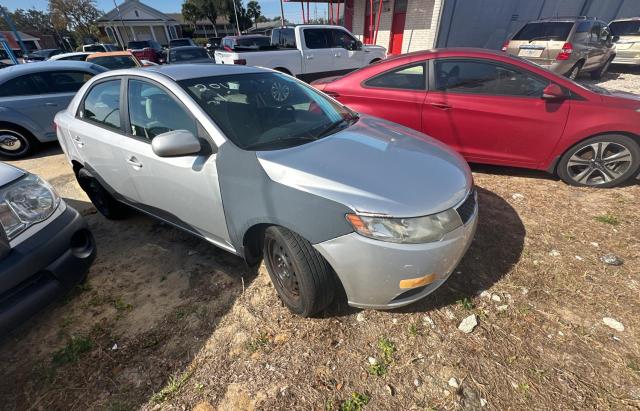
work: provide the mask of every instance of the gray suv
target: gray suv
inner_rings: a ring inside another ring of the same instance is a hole
[[[593,79],[599,79],[606,73],[615,56],[615,50],[610,31],[606,23],[596,19],[584,17],[560,18],[562,17],[529,22],[508,41],[504,45],[502,50],[512,55],[522,57],[554,72],[575,79],[582,73],[589,72]]]
[[[294,312],[306,317],[326,307],[341,287],[352,306],[371,308],[394,308],[423,298],[444,283],[465,253],[474,236],[477,219],[476,196],[470,171],[463,158],[445,145],[422,134],[384,120],[359,115],[293,77],[267,69],[234,65],[158,65],[144,70],[119,70],[97,76],[83,87],[67,109],[56,116],[59,140],[80,184],[100,212],[108,218],[122,217],[125,207],[133,207],[187,231],[255,264],[264,255],[266,268],[282,301]]]

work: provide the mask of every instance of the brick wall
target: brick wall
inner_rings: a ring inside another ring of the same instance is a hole
[[[441,7],[444,0],[408,0],[407,11],[402,49],[403,53],[420,50],[430,49],[434,47]],[[393,8],[394,0],[387,0],[383,2],[383,7],[380,19],[380,25],[377,38],[377,44],[388,49],[393,15]],[[367,0],[355,0],[354,7],[353,33],[358,39],[363,40],[364,23],[365,9]]]

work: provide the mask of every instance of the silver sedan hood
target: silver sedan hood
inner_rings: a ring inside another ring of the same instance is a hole
[[[445,145],[425,135],[402,126],[373,117],[363,116],[356,124],[342,131],[314,142],[283,150],[257,152],[257,157],[268,176],[276,182],[341,203],[356,211],[399,217],[407,217],[429,215],[449,209],[464,199],[472,185],[472,177],[468,166],[463,158]]]

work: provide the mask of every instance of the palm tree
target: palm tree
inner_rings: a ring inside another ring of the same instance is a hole
[[[253,19],[255,27],[257,28],[257,24],[258,20],[261,16],[261,7],[257,1],[253,0],[252,0],[247,3],[247,15],[248,17]]]

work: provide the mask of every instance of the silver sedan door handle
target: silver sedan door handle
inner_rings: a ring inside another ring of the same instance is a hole
[[[307,55],[305,58],[308,60],[310,60],[314,58],[313,55]]]
[[[45,106],[56,107],[58,106],[58,104],[51,102],[47,102],[46,101]]]
[[[337,58],[341,57],[341,54],[337,53],[333,55],[335,56],[333,57],[337,57]]]
[[[129,164],[135,168],[137,168],[138,169],[143,167],[143,165],[139,162],[135,156],[131,156],[125,161]]]
[[[79,148],[81,148],[85,145],[81,139],[77,136],[75,136],[72,138],[73,140]]]

